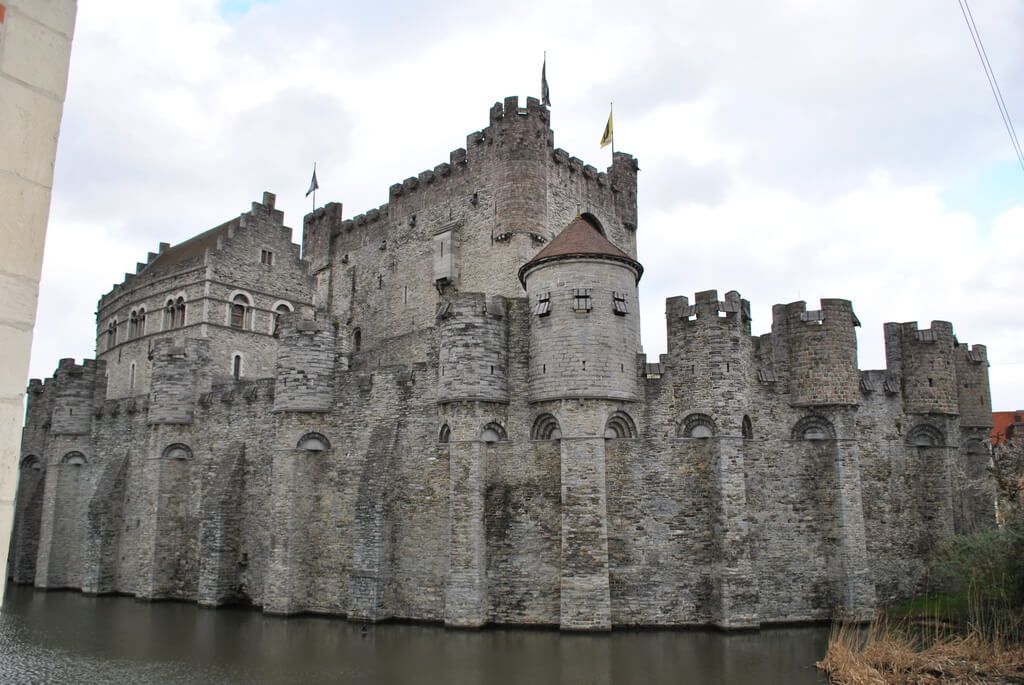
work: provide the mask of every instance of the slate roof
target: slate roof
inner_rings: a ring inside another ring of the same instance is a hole
[[[519,278],[525,288],[525,273],[539,264],[560,259],[584,257],[609,259],[626,263],[635,269],[638,282],[643,272],[642,265],[610,242],[589,222],[579,217],[573,221],[546,246],[519,269]]]

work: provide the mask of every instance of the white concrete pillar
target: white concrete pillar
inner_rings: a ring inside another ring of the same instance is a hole
[[[0,206],[4,207],[0,225],[0,345],[0,465],[0,566],[5,578],[16,491],[24,399],[46,228],[48,219],[56,148],[67,82],[71,45],[77,9],[76,0],[0,0],[0,123]],[[0,602],[5,584],[0,583]]]

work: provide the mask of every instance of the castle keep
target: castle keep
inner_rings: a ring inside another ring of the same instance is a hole
[[[985,347],[960,344],[947,322],[885,324],[886,370],[857,369],[857,316],[847,299],[775,305],[769,333],[751,335],[750,304],[734,291],[667,300],[668,354],[649,360],[641,353],[638,292],[644,269],[637,260],[637,162],[621,152],[603,172],[554,147],[548,111],[534,98],[494,104],[488,124],[445,162],[391,186],[387,204],[347,219],[335,202],[304,217],[302,254],[269,192],[245,214],[178,245],[162,245],[98,302],[96,360],[62,360],[53,379],[30,381],[9,577],[39,587],[190,600],[205,605],[246,602],[271,613],[319,612],[368,621],[405,618],[469,627],[492,623],[556,625],[568,630],[708,624],[731,628],[830,618],[837,611],[864,618],[880,603],[916,590],[928,551],[944,537],[993,525],[993,498],[984,481],[991,412]]]

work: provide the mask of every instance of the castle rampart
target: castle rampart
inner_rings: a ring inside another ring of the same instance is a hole
[[[986,349],[956,344],[950,324],[886,324],[887,369],[857,369],[856,317],[848,300],[824,299],[816,311],[799,302],[774,306],[771,333],[753,336],[749,303],[736,292],[708,290],[667,300],[668,353],[654,363],[640,353],[638,284],[644,269],[636,260],[636,161],[620,152],[604,173],[555,147],[547,108],[512,98],[492,107],[487,128],[472,134],[448,161],[391,187],[386,204],[347,220],[335,201],[305,217],[302,261],[270,193],[240,216],[177,246],[164,245],[100,302],[98,361],[62,361],[53,380],[30,383],[10,577],[36,586],[194,601],[209,606],[243,602],[273,614],[328,613],[368,622],[399,618],[473,627],[493,623],[603,630],[616,626],[714,625],[742,629],[783,622],[828,620],[838,611],[865,618],[877,605],[920,589],[927,551],[950,535],[993,526],[980,443],[990,409]]]

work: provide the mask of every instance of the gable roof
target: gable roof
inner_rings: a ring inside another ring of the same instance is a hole
[[[560,259],[584,257],[608,259],[623,262],[634,268],[638,282],[643,272],[642,265],[610,242],[590,222],[578,216],[545,247],[519,269],[519,279],[525,288],[525,276],[527,271],[543,263]]]
[[[206,250],[215,248],[218,240],[222,236],[226,237],[231,227],[237,228],[240,222],[237,217],[224,223],[168,248],[157,255],[155,259],[144,267],[140,274],[151,272],[163,271],[167,269],[203,256]]]

